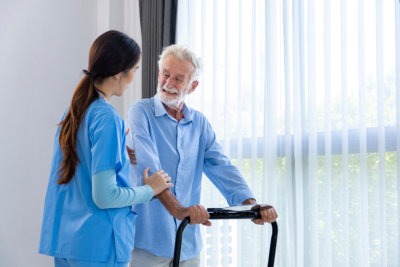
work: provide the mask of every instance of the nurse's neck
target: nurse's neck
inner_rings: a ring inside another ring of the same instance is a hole
[[[118,86],[119,85],[115,83],[114,79],[111,78],[113,77],[108,77],[104,79],[103,79],[101,83],[95,82],[95,86],[97,90],[101,92],[103,94],[107,101],[111,100],[110,99],[114,94],[116,90],[116,86]]]

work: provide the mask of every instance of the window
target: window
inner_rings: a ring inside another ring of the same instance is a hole
[[[280,228],[275,266],[398,266],[400,262],[399,254],[400,180],[398,155],[400,144],[400,57],[399,2],[374,0],[344,1],[287,0],[277,1],[212,0],[192,1],[178,1],[178,43],[186,44],[201,56],[204,67],[199,87],[189,98],[188,105],[202,111],[209,119],[227,154],[239,168],[260,202],[273,204],[279,213],[278,224]],[[214,221],[214,226],[204,229],[203,266],[266,266],[270,227],[258,227],[247,221]],[[208,180],[204,179],[203,204],[208,207],[226,206],[226,202]]]

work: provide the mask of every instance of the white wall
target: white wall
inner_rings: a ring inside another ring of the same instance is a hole
[[[99,28],[99,22],[102,18],[98,8],[99,3],[109,5],[109,1],[99,0],[64,0],[0,0],[0,8],[0,151],[0,266],[52,266],[52,258],[37,254],[40,233],[44,199],[47,185],[54,137],[56,126],[69,102],[75,87],[82,76],[82,69],[87,68],[88,52],[91,44],[97,36],[101,27],[107,27],[108,21]],[[118,110],[123,112],[126,108],[120,99],[115,102]],[[106,20],[114,21],[106,16]]]

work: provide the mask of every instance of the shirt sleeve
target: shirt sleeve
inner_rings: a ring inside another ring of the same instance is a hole
[[[136,104],[130,107],[127,118],[127,126],[130,130],[127,137],[127,145],[135,150],[135,154],[137,159],[138,181],[138,185],[142,184],[143,177],[142,176],[143,170],[149,167],[149,176],[153,175],[156,172],[161,169],[161,164],[159,159],[159,155],[155,140],[153,140],[154,136],[151,131],[149,123],[149,119],[146,114],[145,108]]]
[[[240,205],[247,199],[255,197],[240,172],[236,166],[232,165],[228,157],[223,153],[221,145],[217,142],[215,134],[209,122],[205,118],[205,125],[203,134],[206,144],[204,160],[204,172],[207,176],[220,191],[223,194],[229,205]]]
[[[152,188],[148,185],[138,187],[134,188],[128,187],[121,187],[117,185],[116,178],[116,174],[115,170],[111,169],[109,170],[103,171],[92,176],[92,196],[93,200],[97,206],[101,209],[114,208],[119,208],[138,204],[147,202],[153,197],[154,193]]]
[[[123,121],[119,118],[110,110],[104,109],[95,116],[90,124],[89,131],[89,137],[91,144],[92,168],[91,166],[92,175],[105,170],[113,169],[117,172],[122,168],[122,153],[125,153],[123,145],[125,140],[124,127]]]

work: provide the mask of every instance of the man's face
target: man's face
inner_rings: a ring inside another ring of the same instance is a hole
[[[158,74],[158,86],[157,91],[160,98],[163,103],[167,105],[172,105],[177,107],[184,102],[186,96],[193,91],[192,86],[190,79],[191,75],[194,70],[194,67],[189,60],[181,60],[172,55],[166,57],[163,62]]]

